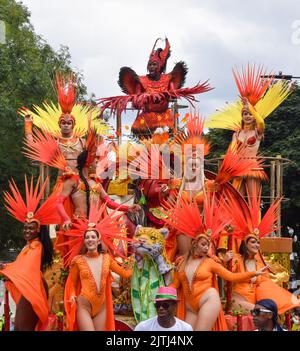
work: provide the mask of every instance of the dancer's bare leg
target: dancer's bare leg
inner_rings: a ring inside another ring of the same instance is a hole
[[[245,297],[241,295],[236,293],[232,293],[232,308],[236,310],[241,310],[245,312],[247,315],[253,309],[255,305],[254,304],[249,302]]]
[[[185,319],[185,321],[191,325],[192,325],[193,329],[194,331],[195,329],[193,328],[195,328],[197,320],[198,314],[186,308]]]
[[[215,288],[209,288],[203,295],[200,300],[199,306],[199,310],[197,320],[195,325],[194,330],[199,331],[208,331],[212,330],[220,312],[221,308],[221,303],[219,294]]]
[[[91,306],[88,300],[87,300],[82,296],[78,296],[77,301],[76,319],[79,331],[95,331],[94,325],[93,322],[91,315]]]
[[[14,330],[17,331],[34,331],[36,326],[38,322],[38,317],[32,307],[32,306],[29,301],[22,296],[21,297],[17,305],[15,319],[15,323]]]
[[[93,318],[93,322],[95,330],[98,331],[103,331],[105,330],[106,318],[106,309],[105,302],[101,307],[101,308],[98,314]]]
[[[189,253],[190,252],[192,239],[189,237],[183,234],[180,234],[176,236],[178,252],[180,256],[182,255],[187,256]]]

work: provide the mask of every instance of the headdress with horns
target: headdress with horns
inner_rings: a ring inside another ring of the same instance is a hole
[[[155,49],[156,45],[159,40],[163,40],[161,38],[157,38],[155,42],[153,48],[151,52],[147,66],[148,68],[149,62],[157,62],[158,64],[159,72],[161,73],[165,72],[166,68],[167,61],[170,56],[170,46],[169,42],[167,38],[165,40],[165,47],[166,48],[162,49],[161,48]]]

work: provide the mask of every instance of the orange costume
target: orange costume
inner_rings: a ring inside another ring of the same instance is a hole
[[[214,274],[216,274],[225,280],[235,282],[251,279],[255,274],[255,272],[246,272],[234,274],[226,269],[220,264],[216,262],[212,258],[206,257],[202,263],[198,266],[194,274],[191,286],[190,288],[189,284],[185,270],[179,268],[179,271],[175,273],[174,280],[174,285],[177,289],[181,285],[183,290],[186,301],[189,303],[196,313],[199,309],[199,302],[201,298],[203,293],[209,288],[213,287],[213,283]]]
[[[182,233],[192,238],[197,240],[203,237],[210,243],[212,239],[216,239],[221,231],[230,222],[222,214],[220,210],[221,203],[216,200],[216,195],[208,192],[204,200],[203,213],[199,209],[197,202],[192,199],[187,201],[184,197],[179,197],[176,201],[169,199],[166,215],[169,215],[165,220],[168,225]],[[179,262],[177,271],[174,276],[174,281],[173,285],[178,288],[180,301],[178,305],[177,316],[182,319],[185,319],[185,315],[187,304],[190,306],[194,313],[198,312],[200,307],[199,302],[203,294],[210,288],[215,288],[218,292],[218,286],[215,273],[226,279],[232,281],[236,281],[250,278],[256,274],[253,272],[235,275],[226,270],[219,264],[209,257],[205,257],[195,270],[193,274],[193,278],[190,286],[185,269],[184,261]],[[224,315],[221,309],[213,329],[216,330],[227,330],[227,326]]]
[[[5,265],[0,272],[7,279],[5,285],[17,305],[22,296],[30,303],[39,320],[36,326],[36,330],[41,330],[43,325],[47,322],[49,310],[45,288],[43,284],[43,276],[41,271],[43,252],[43,246],[39,239],[40,238],[36,238],[27,243],[14,262]],[[56,199],[55,195],[50,196],[37,210],[37,208],[46,186],[47,180],[40,186],[40,180],[38,179],[35,189],[33,187],[33,178],[31,178],[30,186],[28,186],[26,175],[25,177],[26,197],[26,204],[13,180],[9,185],[12,195],[4,191],[4,198],[7,204],[6,207],[11,214],[21,222],[26,223],[36,222],[38,226],[38,232],[40,229],[40,225],[46,225],[55,223],[59,220],[59,216],[55,209]],[[38,193],[39,185],[41,190]]]
[[[14,262],[7,264],[3,270],[0,270],[0,274],[3,274],[8,281],[4,282],[6,287],[10,293],[14,301],[17,305],[22,295],[27,301],[29,301],[39,320],[36,330],[40,330],[43,324],[47,322],[49,310],[46,293],[43,284],[41,268],[42,252],[42,245],[38,239],[36,239],[25,246]]]
[[[106,331],[115,330],[112,297],[111,286],[112,278],[110,272],[111,270],[124,278],[128,278],[132,275],[132,270],[126,270],[122,267],[108,254],[101,254],[102,266],[100,287],[98,291],[94,277],[84,256],[84,255],[75,256],[70,266],[70,273],[66,282],[65,295],[65,303],[67,315],[68,330],[76,330],[76,324],[75,320],[76,312],[76,304],[71,305],[68,302],[70,296],[82,296],[88,300],[91,306],[92,312],[92,318],[96,316],[105,302],[106,306],[106,324],[105,329]]]
[[[228,281],[236,282],[239,281],[248,280],[254,276],[255,272],[232,273],[226,269],[220,264],[216,262],[211,258],[205,257],[202,263],[198,265],[194,273],[192,281],[190,286],[185,270],[181,261],[177,271],[174,276],[174,282],[172,285],[178,289],[182,289],[184,297],[185,303],[191,306],[194,312],[197,313],[199,310],[199,302],[204,292],[211,288],[216,287],[216,278],[215,274]],[[185,306],[179,304],[178,317],[184,320],[185,314]]]
[[[281,314],[285,313],[287,311],[300,306],[300,301],[291,293],[287,290],[281,287],[272,281],[267,271],[263,276],[256,277],[255,281],[249,281],[245,282],[237,283],[233,285],[233,292],[234,292],[246,298],[248,302],[255,304],[257,300],[258,301],[264,299],[271,299],[275,301],[278,307],[278,313]],[[233,272],[237,272],[242,273],[246,271],[242,255],[235,255],[233,262]],[[256,264],[256,270],[262,269],[265,265],[258,253],[255,258]]]
[[[131,241],[131,239],[126,238],[124,230],[125,223],[122,220],[122,214],[118,215],[114,212],[112,212],[103,218],[103,213],[106,208],[105,202],[99,207],[99,202],[92,202],[88,219],[84,216],[74,221],[71,228],[63,234],[70,239],[59,246],[65,246],[69,249],[64,257],[65,265],[70,267],[69,275],[66,283],[64,300],[67,317],[67,330],[77,330],[76,315],[76,304],[71,305],[69,301],[71,296],[83,296],[91,304],[91,318],[95,317],[99,312],[104,303],[106,303],[106,325],[105,330],[114,330],[114,323],[111,286],[112,278],[109,270],[111,270],[125,278],[131,277],[131,270],[126,270],[117,264],[109,253],[100,254],[101,260],[101,274],[99,291],[92,272],[84,255],[78,255],[83,245],[85,232],[90,231],[95,231],[98,235],[104,246],[113,252],[117,251],[112,239]]]
[[[278,218],[278,210],[281,199],[276,199],[270,206],[263,217],[261,218],[260,208],[261,198],[261,191],[255,185],[251,189],[251,198],[249,195],[249,189],[247,189],[248,199],[248,203],[243,205],[232,198],[231,194],[227,194],[226,206],[228,214],[233,220],[232,224],[235,231],[234,235],[246,245],[249,239],[253,238],[258,241],[262,237],[276,230],[276,225]],[[282,288],[272,281],[267,272],[263,276],[259,276],[254,280],[242,283],[238,283],[233,286],[233,291],[238,294],[246,298],[248,302],[255,304],[256,301],[263,299],[272,299],[277,303],[279,315],[293,308],[300,306],[300,301],[287,290]],[[246,272],[244,261],[244,256],[237,254],[233,260],[232,268],[234,272]],[[259,251],[253,259],[255,262],[256,270],[261,268],[266,265]],[[270,269],[268,273],[272,273]]]

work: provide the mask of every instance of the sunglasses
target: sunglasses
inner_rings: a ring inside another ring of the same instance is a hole
[[[254,309],[250,311],[252,316],[258,316],[262,313],[273,313],[272,311],[265,309],[261,308],[258,308]]]
[[[155,306],[158,310],[160,307],[163,307],[163,309],[168,309],[172,304],[173,303],[163,302],[157,302],[156,301]]]

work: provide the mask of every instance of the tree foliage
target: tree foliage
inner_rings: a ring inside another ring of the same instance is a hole
[[[37,176],[39,170],[31,166],[21,152],[24,133],[23,128],[23,120],[17,113],[18,109],[24,106],[31,108],[34,103],[39,105],[45,100],[58,101],[52,83],[56,71],[69,72],[73,71],[77,79],[77,86],[81,99],[86,93],[86,89],[82,82],[82,74],[71,69],[71,57],[67,46],[63,46],[57,51],[53,50],[44,39],[35,33],[30,21],[30,13],[24,5],[13,0],[0,0],[0,20],[4,21],[6,29],[6,42],[0,46],[0,159],[0,250],[9,247],[19,247],[23,244],[22,225],[8,215],[3,204],[2,191],[8,189],[8,181],[12,176],[20,188],[24,189],[24,174]]]

